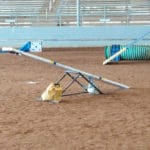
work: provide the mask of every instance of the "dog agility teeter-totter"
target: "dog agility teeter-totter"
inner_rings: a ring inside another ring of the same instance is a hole
[[[102,94],[101,90],[99,88],[94,82],[94,80],[99,80],[108,84],[124,89],[128,89],[129,87],[129,86],[113,81],[105,78],[101,76],[97,76],[93,74],[68,66],[55,61],[38,56],[30,53],[18,50],[13,48],[8,48],[6,47],[1,49],[4,51],[5,51],[17,54],[26,56],[39,61],[52,65],[59,67],[65,70],[65,71],[62,77],[60,77],[60,79],[54,83],[51,83],[43,93],[41,96],[41,100],[44,101],[48,100],[54,102],[58,102],[60,101],[62,96],[65,96],[65,93],[73,83],[77,83],[83,90],[82,94],[83,93],[98,94]],[[71,80],[66,86],[63,90],[61,86],[60,85],[62,80],[67,77],[69,77]],[[87,84],[86,86],[77,79],[82,78]]]

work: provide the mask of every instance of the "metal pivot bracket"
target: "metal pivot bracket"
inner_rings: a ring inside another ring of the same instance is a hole
[[[61,85],[61,82],[67,77],[71,78],[70,79],[66,84],[64,88],[63,86],[63,92],[62,96],[68,96],[78,94],[88,93],[91,94],[102,94],[102,93],[98,87],[97,87],[93,81],[93,78],[83,75],[81,72],[76,72],[68,70],[66,71],[65,71],[63,75],[54,83],[56,83]],[[80,92],[66,94],[68,89],[75,83],[76,83],[84,90]],[[82,78],[82,81],[79,80],[79,78]]]

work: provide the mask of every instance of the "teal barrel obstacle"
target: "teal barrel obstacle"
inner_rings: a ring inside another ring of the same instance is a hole
[[[128,47],[126,51],[125,51],[120,55],[113,60],[113,61],[126,60],[150,60],[150,46],[135,45],[131,45],[133,46]],[[121,49],[125,47],[124,45],[114,45],[110,46],[105,46],[104,51],[105,58],[107,59],[111,56],[113,55]]]

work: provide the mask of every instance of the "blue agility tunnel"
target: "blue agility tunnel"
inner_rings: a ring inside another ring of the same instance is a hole
[[[113,61],[116,62],[122,60],[150,60],[150,46],[132,45],[134,46],[131,46],[125,51],[114,59]],[[104,49],[104,54],[106,59],[107,59],[119,51],[125,47],[127,46],[124,45],[114,45],[110,46],[106,46]]]

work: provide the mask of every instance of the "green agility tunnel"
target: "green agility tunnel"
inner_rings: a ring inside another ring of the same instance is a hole
[[[150,60],[150,46],[149,46],[133,45],[129,47],[128,47],[126,51],[125,51],[120,55],[113,60],[113,61],[128,60]],[[104,49],[104,54],[106,59],[107,59],[119,51],[119,50],[125,48],[123,47],[127,47],[123,45],[113,45],[111,46],[106,46]]]

